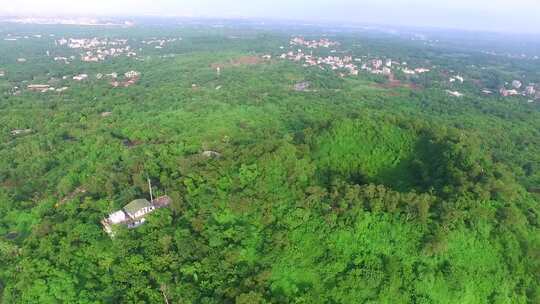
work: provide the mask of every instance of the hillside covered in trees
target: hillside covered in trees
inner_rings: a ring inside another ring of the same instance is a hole
[[[487,54],[481,48],[458,49],[459,43],[434,45],[381,33],[296,28],[289,30],[226,25],[142,26],[119,28],[61,26],[3,25],[0,29],[0,161],[0,303],[456,303],[540,303],[540,102],[524,95],[501,97],[497,91],[520,76],[523,83],[540,83],[540,62],[536,59]],[[147,179],[153,184],[155,195],[169,195],[173,203],[148,215],[146,223],[132,230],[119,226],[113,238],[104,231],[100,221],[132,200],[149,197]],[[307,56],[350,58],[360,72],[308,64],[294,59],[300,47]],[[361,64],[376,64],[374,56],[391,63],[391,76],[369,72]],[[310,49],[291,40],[300,33],[310,42],[324,38],[337,43]],[[97,39],[79,47],[72,39]],[[123,48],[106,54],[105,48]]]

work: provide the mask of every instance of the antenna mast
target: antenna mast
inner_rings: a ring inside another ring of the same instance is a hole
[[[151,202],[153,202],[153,196],[151,182],[149,177],[147,177],[148,185],[150,194]]]

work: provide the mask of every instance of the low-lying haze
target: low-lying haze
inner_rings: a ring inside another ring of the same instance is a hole
[[[138,1],[122,0],[96,0],[90,1],[56,0],[25,0],[13,1],[1,0],[0,14],[9,15],[55,16],[74,15],[136,16],[147,15],[202,17],[289,19],[293,20],[347,23],[422,26],[509,32],[540,33],[540,0],[517,0],[513,1],[501,0],[455,0],[451,1],[431,0],[316,0],[237,0],[229,1],[207,0],[142,0]]]

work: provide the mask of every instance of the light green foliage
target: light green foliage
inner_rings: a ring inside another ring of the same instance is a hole
[[[339,174],[358,182],[368,182],[388,184],[405,184],[410,179],[407,160],[413,157],[415,136],[411,130],[404,130],[398,127],[370,117],[363,117],[353,121],[341,121],[329,131],[320,136],[317,143],[317,147],[314,152],[314,157],[320,163],[321,175]]]

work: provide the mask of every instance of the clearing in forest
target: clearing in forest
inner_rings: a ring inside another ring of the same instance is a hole
[[[215,69],[218,68],[232,67],[246,65],[253,65],[260,64],[265,61],[263,58],[256,56],[242,56],[233,59],[229,59],[227,62],[215,63],[214,63],[210,66]]]

